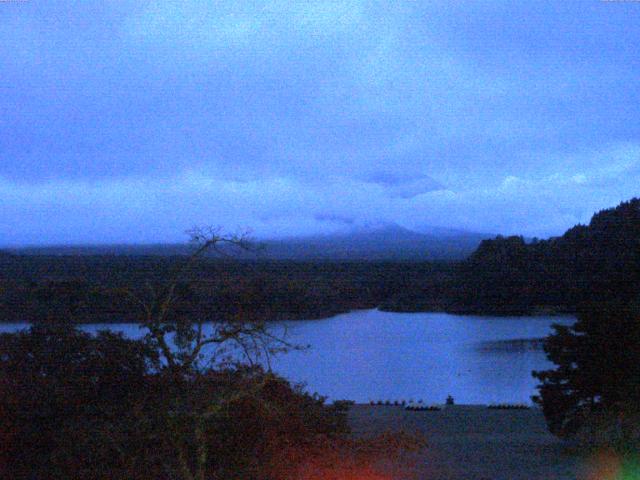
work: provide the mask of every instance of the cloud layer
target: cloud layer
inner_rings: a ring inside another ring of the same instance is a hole
[[[0,240],[1,244],[181,240],[183,231],[194,224],[247,225],[263,236],[314,233],[366,222],[393,221],[417,229],[432,225],[493,232],[548,236],[589,218],[592,212],[639,194],[640,162],[640,67],[637,46],[640,6],[600,1],[586,6],[571,3],[449,2],[370,2],[353,0],[344,2],[167,2],[84,3],[65,6],[35,2],[11,2],[0,5],[0,112]]]

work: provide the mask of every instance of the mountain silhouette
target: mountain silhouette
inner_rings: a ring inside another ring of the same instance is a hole
[[[395,224],[382,224],[382,225],[359,227],[345,233],[288,238],[279,240],[270,240],[263,243],[262,256],[269,258],[300,260],[454,260],[466,258],[476,249],[482,240],[490,237],[490,235],[439,228],[434,228],[428,233],[420,233]]]
[[[250,252],[233,252],[233,256],[242,259],[292,260],[306,261],[317,260],[370,261],[395,260],[409,261],[444,260],[460,260],[469,256],[479,245],[483,239],[491,238],[491,235],[437,227],[428,227],[424,229],[426,233],[417,232],[392,223],[356,227],[347,232],[266,240],[259,242],[259,248]],[[107,244],[103,245],[38,246],[10,249],[14,253],[36,255],[113,255],[146,256],[151,255],[162,256],[185,255],[192,251],[188,244]]]

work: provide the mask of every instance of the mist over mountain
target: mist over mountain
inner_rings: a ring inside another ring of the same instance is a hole
[[[359,226],[344,232],[310,236],[269,239],[258,242],[258,248],[249,252],[231,252],[235,257],[242,259],[296,260],[399,260],[410,261],[439,260],[460,260],[466,258],[478,247],[482,240],[493,237],[492,235],[438,227],[425,227],[422,232],[413,231],[393,223]],[[35,246],[11,249],[15,253],[34,255],[157,255],[161,256],[186,255],[192,250],[188,244],[113,244],[109,245]]]
[[[334,234],[292,238],[266,241],[262,255],[271,258],[302,260],[459,260],[468,257],[479,245],[482,240],[491,237],[491,235],[432,227],[425,233],[417,232],[392,223],[379,225],[359,227],[347,232]]]

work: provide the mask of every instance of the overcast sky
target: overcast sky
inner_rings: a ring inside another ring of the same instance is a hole
[[[640,194],[640,3],[619,1],[497,1],[439,2],[167,1],[72,2],[36,0],[0,2],[0,244],[138,242],[184,240],[184,231],[195,224],[252,228],[259,237],[335,231],[360,225],[393,222],[417,230],[439,226],[485,232],[549,236],[590,218],[593,212]]]

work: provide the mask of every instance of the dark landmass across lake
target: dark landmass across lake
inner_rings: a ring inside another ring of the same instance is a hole
[[[430,285],[435,289],[450,277],[452,265],[448,263],[402,262],[339,262],[235,261],[206,258],[193,265],[179,285],[179,298],[175,316],[188,315],[210,320],[240,316],[268,319],[305,319],[322,318],[356,309],[374,308],[384,301],[410,289],[418,289],[425,294]],[[184,257],[98,255],[94,256],[46,256],[17,255],[1,257],[0,262],[0,319],[5,322],[32,321],[54,315],[63,315],[84,323],[109,322],[135,322],[140,320],[141,308],[127,291],[142,299],[148,298],[151,288],[164,284],[175,268],[184,262]]]
[[[355,309],[364,309],[393,304],[393,299],[403,299],[399,309],[412,311],[439,309],[458,262],[469,256],[488,235],[441,228],[431,228],[425,233],[413,232],[392,223],[373,227],[357,228],[347,233],[264,241],[250,251],[233,251],[233,260],[207,257],[198,262],[182,281],[184,297],[178,314],[198,315],[210,319],[241,315],[272,319],[304,319],[321,318]],[[140,310],[123,291],[132,291],[142,299],[150,293],[147,284],[158,285],[167,280],[170,274],[194,250],[189,244],[157,245],[41,246],[5,250],[1,263],[0,320],[5,321],[33,320],[49,310],[53,302],[82,322],[110,322],[135,321]]]
[[[522,237],[501,237],[483,241],[467,259],[427,261],[416,258],[398,259],[392,256],[382,260],[373,255],[367,260],[324,259],[296,260],[253,258],[230,260],[203,258],[188,272],[179,285],[180,299],[175,314],[195,316],[209,320],[241,316],[269,319],[304,319],[321,318],[355,309],[377,308],[400,312],[437,311],[461,314],[518,315],[575,313],[586,303],[615,299],[637,299],[640,288],[640,200],[635,199],[594,215],[589,225],[577,225],[561,236],[545,240],[526,240]],[[177,266],[185,261],[187,250],[164,255],[117,254],[69,255],[63,251],[37,255],[14,250],[0,255],[0,321],[29,321],[54,315],[62,315],[84,322],[126,322],[139,320],[140,308],[126,290],[143,299],[155,287],[165,283]],[[389,239],[395,230],[404,246],[411,244],[410,235],[393,228],[382,235]],[[360,242],[369,249],[379,231]]]

